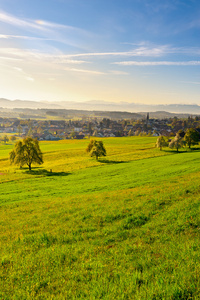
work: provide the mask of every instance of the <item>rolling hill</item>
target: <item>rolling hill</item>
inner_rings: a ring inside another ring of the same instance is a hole
[[[107,152],[107,156],[97,161],[84,152],[89,140],[75,141],[41,142],[41,148],[44,154],[44,166],[34,167],[31,173],[27,168],[21,169],[9,165],[8,157],[13,145],[0,145],[0,250],[1,254],[0,281],[0,298],[7,299],[200,299],[200,263],[199,259],[200,241],[199,160],[199,147],[192,150],[184,149],[179,153],[165,148],[163,152],[155,148],[155,137],[128,137],[126,138],[111,138],[103,139]]]

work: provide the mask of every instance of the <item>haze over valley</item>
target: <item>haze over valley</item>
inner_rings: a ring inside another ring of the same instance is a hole
[[[94,100],[94,101],[79,102],[71,101],[59,101],[55,102],[43,101],[14,100],[4,99],[0,98],[0,112],[2,108],[13,109],[20,108],[24,109],[28,108],[35,109],[63,109],[76,110],[99,111],[110,111],[123,112],[140,113],[150,112],[159,114],[159,112],[165,112],[167,117],[167,112],[168,113],[181,114],[187,115],[191,114],[198,115],[200,114],[200,106],[195,104],[172,104],[148,105],[136,103],[132,103],[122,102],[118,103],[101,101]]]

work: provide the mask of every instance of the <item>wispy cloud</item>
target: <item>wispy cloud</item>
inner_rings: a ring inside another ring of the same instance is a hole
[[[73,59],[67,55],[59,54],[54,54],[44,53],[34,50],[36,51],[26,49],[10,48],[0,48],[0,59],[7,60],[21,60],[32,61],[40,63],[41,62],[47,62],[57,64],[68,64],[66,65],[73,64],[81,64],[88,63],[87,61],[83,60]]]
[[[67,68],[64,70],[77,72],[81,73],[85,73],[95,75],[127,75],[130,73],[121,71],[115,70],[111,70],[107,72],[105,72],[94,70],[83,69],[71,68]]]
[[[17,73],[21,75],[20,76],[24,78],[26,80],[32,82],[36,81],[35,80],[31,75],[26,73],[22,68],[18,67],[13,67],[13,70],[19,72]]]
[[[23,49],[15,48],[0,48],[0,55],[10,59],[17,58],[26,58],[30,60],[34,59],[43,60],[47,60],[52,61],[56,63],[77,64],[85,63],[90,61],[82,60],[77,59],[80,58],[86,58],[105,57],[109,58],[116,57],[158,57],[166,55],[166,53],[171,53],[173,50],[167,46],[160,46],[156,47],[140,47],[130,51],[118,52],[91,52],[72,54],[54,54],[46,53],[34,50]],[[116,64],[125,64],[123,62]]]
[[[125,72],[117,70],[112,70],[108,73],[115,75],[129,75],[129,73],[127,72]]]
[[[167,53],[170,53],[171,51],[168,46],[162,46],[158,47],[154,47],[152,48],[146,47],[139,47],[135,49],[130,51],[118,52],[99,52],[85,53],[73,54],[67,56],[69,57],[89,57],[94,56],[92,57],[99,56],[147,56],[154,57],[161,56]]]
[[[54,61],[55,63],[60,64],[81,64],[88,63],[87,61],[81,60],[76,60],[64,58],[66,57],[62,55],[49,55],[51,56],[46,56],[48,57]]]
[[[14,61],[12,60],[17,61],[22,61],[22,59],[18,58],[11,57],[1,56],[0,54],[0,60],[10,61]]]
[[[25,76],[26,80],[33,82],[35,81],[35,79],[31,77],[26,77]]]
[[[145,61],[141,62],[135,61],[125,61],[121,62],[116,62],[112,64],[127,66],[196,66],[200,65],[200,61],[181,61],[183,62],[175,61],[159,61],[149,62]]]
[[[0,55],[2,59],[11,59],[20,60],[30,58],[28,59],[39,58],[41,54],[39,52],[35,51],[30,51],[25,49],[13,48],[0,48]]]
[[[41,30],[43,28],[35,22],[23,20],[18,18],[3,11],[0,11],[0,21],[5,23],[20,27],[27,28],[32,28]]]
[[[18,67],[14,67],[13,69],[19,72],[23,72],[23,69]]]
[[[0,39],[15,39],[30,40],[41,40],[39,41],[44,40],[48,41],[52,40],[51,41],[55,40],[51,38],[46,38],[34,37],[30,36],[16,35],[10,35],[0,34]]]
[[[85,73],[95,75],[105,75],[106,73],[98,71],[92,70],[81,69],[73,68],[67,68],[64,70],[70,71],[82,73]]]
[[[37,39],[52,40],[78,48],[83,48],[80,41],[89,38],[93,36],[90,32],[80,28],[66,25],[50,22],[44,20],[22,19],[3,11],[0,11],[0,22],[2,22],[24,31],[36,35],[36,37],[32,37],[27,35],[6,35],[1,34],[0,38],[8,39],[9,38],[13,38],[35,40]]]
[[[190,22],[191,23],[187,26],[191,29],[192,28],[199,28],[200,26],[200,19],[198,18]]]
[[[168,45],[160,45],[152,47],[150,46],[143,47],[145,46],[138,47],[134,49],[129,51],[113,52],[90,52],[74,54],[68,54],[65,56],[71,58],[76,57],[113,57],[117,56],[132,57],[160,57],[165,56],[169,54],[176,54],[195,55],[199,55],[200,53],[200,49],[196,47],[172,47]]]
[[[61,24],[50,22],[48,22],[44,20],[38,20],[26,19],[22,19],[7,13],[3,11],[0,11],[0,21],[5,23],[20,27],[22,27],[26,29],[36,29],[42,31],[44,31],[50,28],[53,29],[63,29],[72,31],[76,31],[84,33],[88,33],[88,32],[80,28],[75,27]]]
[[[130,57],[136,56],[134,57],[159,57],[164,55],[167,53],[173,51],[166,46],[161,46],[159,47],[150,48],[148,47],[140,47],[130,51],[118,52],[91,52],[72,54],[61,54],[57,55],[46,53],[42,53],[38,51],[14,48],[4,48],[0,49],[0,53],[3,52],[7,57],[12,56],[23,56],[35,57],[60,59],[66,62],[67,63],[83,63],[87,61],[79,60],[74,60],[74,58],[79,58],[83,57],[87,58],[98,57],[115,57],[119,56]]]
[[[84,33],[88,33],[88,32],[80,28],[67,25],[60,24],[52,22],[50,22],[43,20],[36,20],[35,19],[34,24],[36,24],[42,27],[43,28],[44,28],[61,29],[71,31],[76,31]]]
[[[199,82],[197,81],[180,81],[183,83],[196,85],[200,85],[200,80]]]

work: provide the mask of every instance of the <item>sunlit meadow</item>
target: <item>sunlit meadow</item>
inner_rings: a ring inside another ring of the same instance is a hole
[[[183,149],[178,153],[167,148],[161,151],[155,147],[156,137],[128,137],[126,138],[112,138],[102,139],[108,154],[97,161],[84,152],[90,140],[74,140],[39,143],[44,154],[44,163],[41,167],[34,166],[30,173],[27,168],[20,169],[16,166],[11,166],[8,159],[9,153],[13,148],[13,144],[0,144],[0,299],[174,299],[200,299],[200,293],[200,173],[200,153],[197,147],[193,150]]]

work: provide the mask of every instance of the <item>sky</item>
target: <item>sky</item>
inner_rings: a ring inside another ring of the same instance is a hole
[[[200,0],[194,0],[0,0],[0,98],[42,101],[75,101],[79,102],[94,100],[112,102],[129,102],[149,104],[200,104]]]

